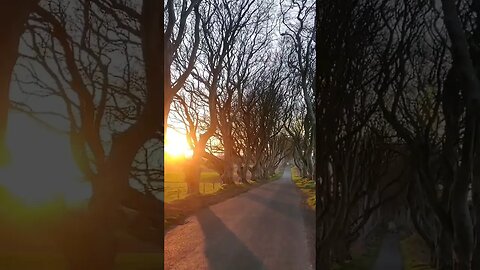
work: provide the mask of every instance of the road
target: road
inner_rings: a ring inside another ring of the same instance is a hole
[[[395,233],[390,233],[385,236],[379,254],[374,266],[374,270],[403,270],[403,261],[400,249],[400,244],[399,235]]]
[[[307,228],[304,219],[305,209],[302,205],[302,195],[292,182],[289,170],[285,170],[282,179],[266,184],[203,210],[188,219],[186,223],[171,230],[165,235],[165,270],[172,270],[262,270],[313,270],[311,257],[313,246],[307,240]]]

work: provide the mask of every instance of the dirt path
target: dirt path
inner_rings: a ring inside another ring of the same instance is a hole
[[[313,270],[310,259],[310,251],[307,242],[301,193],[291,181],[290,173],[287,169],[281,179],[261,186],[250,191],[200,211],[197,215],[190,217],[185,225],[178,226],[167,233],[165,237],[165,270],[193,269],[198,270],[240,270],[249,269],[288,270],[292,269]]]
[[[384,238],[376,262],[375,262],[373,270],[403,270],[403,259],[401,254],[400,245],[399,235],[394,233],[388,233]]]

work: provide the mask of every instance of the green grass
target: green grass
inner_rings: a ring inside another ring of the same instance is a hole
[[[167,202],[171,202],[177,200],[183,199],[187,197],[187,184],[185,183],[174,183],[176,184],[165,183],[165,187],[164,200]],[[220,183],[200,183],[199,186],[200,193],[205,195],[209,194],[213,194],[221,190],[223,185]]]
[[[297,168],[293,167],[291,170],[292,179],[295,184],[305,193],[307,197],[306,202],[309,207],[313,209],[315,209],[316,202],[315,181],[314,181],[310,179],[300,177],[299,172]]]
[[[164,193],[164,198],[165,202],[170,202],[186,198],[187,194],[187,184],[185,181],[185,173],[178,170],[173,170],[175,171],[165,172]],[[218,192],[222,188],[222,184],[218,182],[220,175],[214,171],[209,171],[207,170],[202,172],[200,178],[199,189],[201,194],[212,194]]]
[[[185,182],[185,173],[180,171],[174,171],[172,172],[165,172],[164,179],[165,177],[165,183],[168,183],[173,182],[171,183]],[[204,171],[203,173],[202,171],[200,178],[200,182],[207,182],[218,181],[218,180],[220,176],[217,172],[213,171]]]
[[[65,202],[61,199],[54,200],[50,202],[36,205],[28,205],[13,196],[4,188],[0,187],[0,215],[2,222],[6,222],[10,224],[14,224],[21,227],[36,227],[43,224],[47,224],[59,220],[68,210]]]
[[[0,269],[5,270],[67,270],[67,267],[65,259],[62,254],[45,252],[43,253],[13,253],[9,254],[3,253],[0,254]],[[163,255],[156,253],[123,253],[117,255],[115,270],[154,270],[163,269]]]
[[[165,177],[164,188],[165,186],[164,198],[165,202],[172,202],[178,200],[187,198],[187,184],[184,180],[184,173],[180,172],[169,172],[165,173]],[[203,171],[201,175],[199,186],[199,190],[201,194],[206,195],[210,194],[214,194],[220,191],[225,186],[218,181],[220,176],[217,172],[211,171]],[[277,180],[282,177],[282,173],[278,173],[274,175],[268,180],[273,181]]]
[[[402,255],[404,259],[404,270],[433,270],[436,268],[431,267],[428,262],[429,256],[429,252],[427,247],[422,239],[416,234],[413,234],[406,238],[401,241],[401,249]]]

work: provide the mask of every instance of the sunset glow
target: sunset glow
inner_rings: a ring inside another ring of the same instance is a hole
[[[165,156],[168,158],[190,158],[193,154],[192,150],[188,144],[185,135],[174,129],[170,128],[167,131],[165,141]]]

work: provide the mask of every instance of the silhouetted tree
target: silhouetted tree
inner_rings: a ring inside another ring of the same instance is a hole
[[[0,166],[2,166],[9,161],[8,149],[6,147],[6,136],[8,117],[8,113],[10,106],[10,96],[9,98],[11,80],[13,71],[18,55],[18,49],[21,35],[24,33],[26,24],[28,17],[34,10],[39,1],[40,0],[27,0],[25,1],[10,1],[8,4],[4,3],[0,12],[0,36],[2,40],[0,44],[0,58],[2,59],[0,62]]]
[[[81,226],[68,229],[72,241],[65,238],[64,250],[71,269],[113,269],[116,255],[116,231],[124,230],[144,240],[151,241],[161,245],[163,236],[162,203],[149,189],[139,191],[131,187],[130,180],[135,178],[132,174],[145,170],[145,166],[136,166],[135,160],[142,156],[145,148],[163,142],[163,85],[158,73],[163,72],[162,7],[158,1],[145,1],[141,3],[120,3],[116,1],[81,1],[68,4],[54,0],[43,3],[35,9],[35,14],[30,18],[28,30],[24,43],[28,49],[22,52],[22,60],[18,66],[28,73],[26,78],[18,74],[17,79],[20,86],[34,85],[36,89],[22,88],[26,93],[57,97],[63,102],[65,111],[61,112],[68,121],[71,147],[79,167],[92,185],[92,193],[87,212]],[[158,175],[151,170],[140,178],[144,181],[159,181]],[[123,211],[127,207],[137,212],[131,221]],[[157,154],[155,163],[161,162],[163,156]],[[151,158],[144,161],[150,164]],[[79,12],[72,12],[75,7]]]

